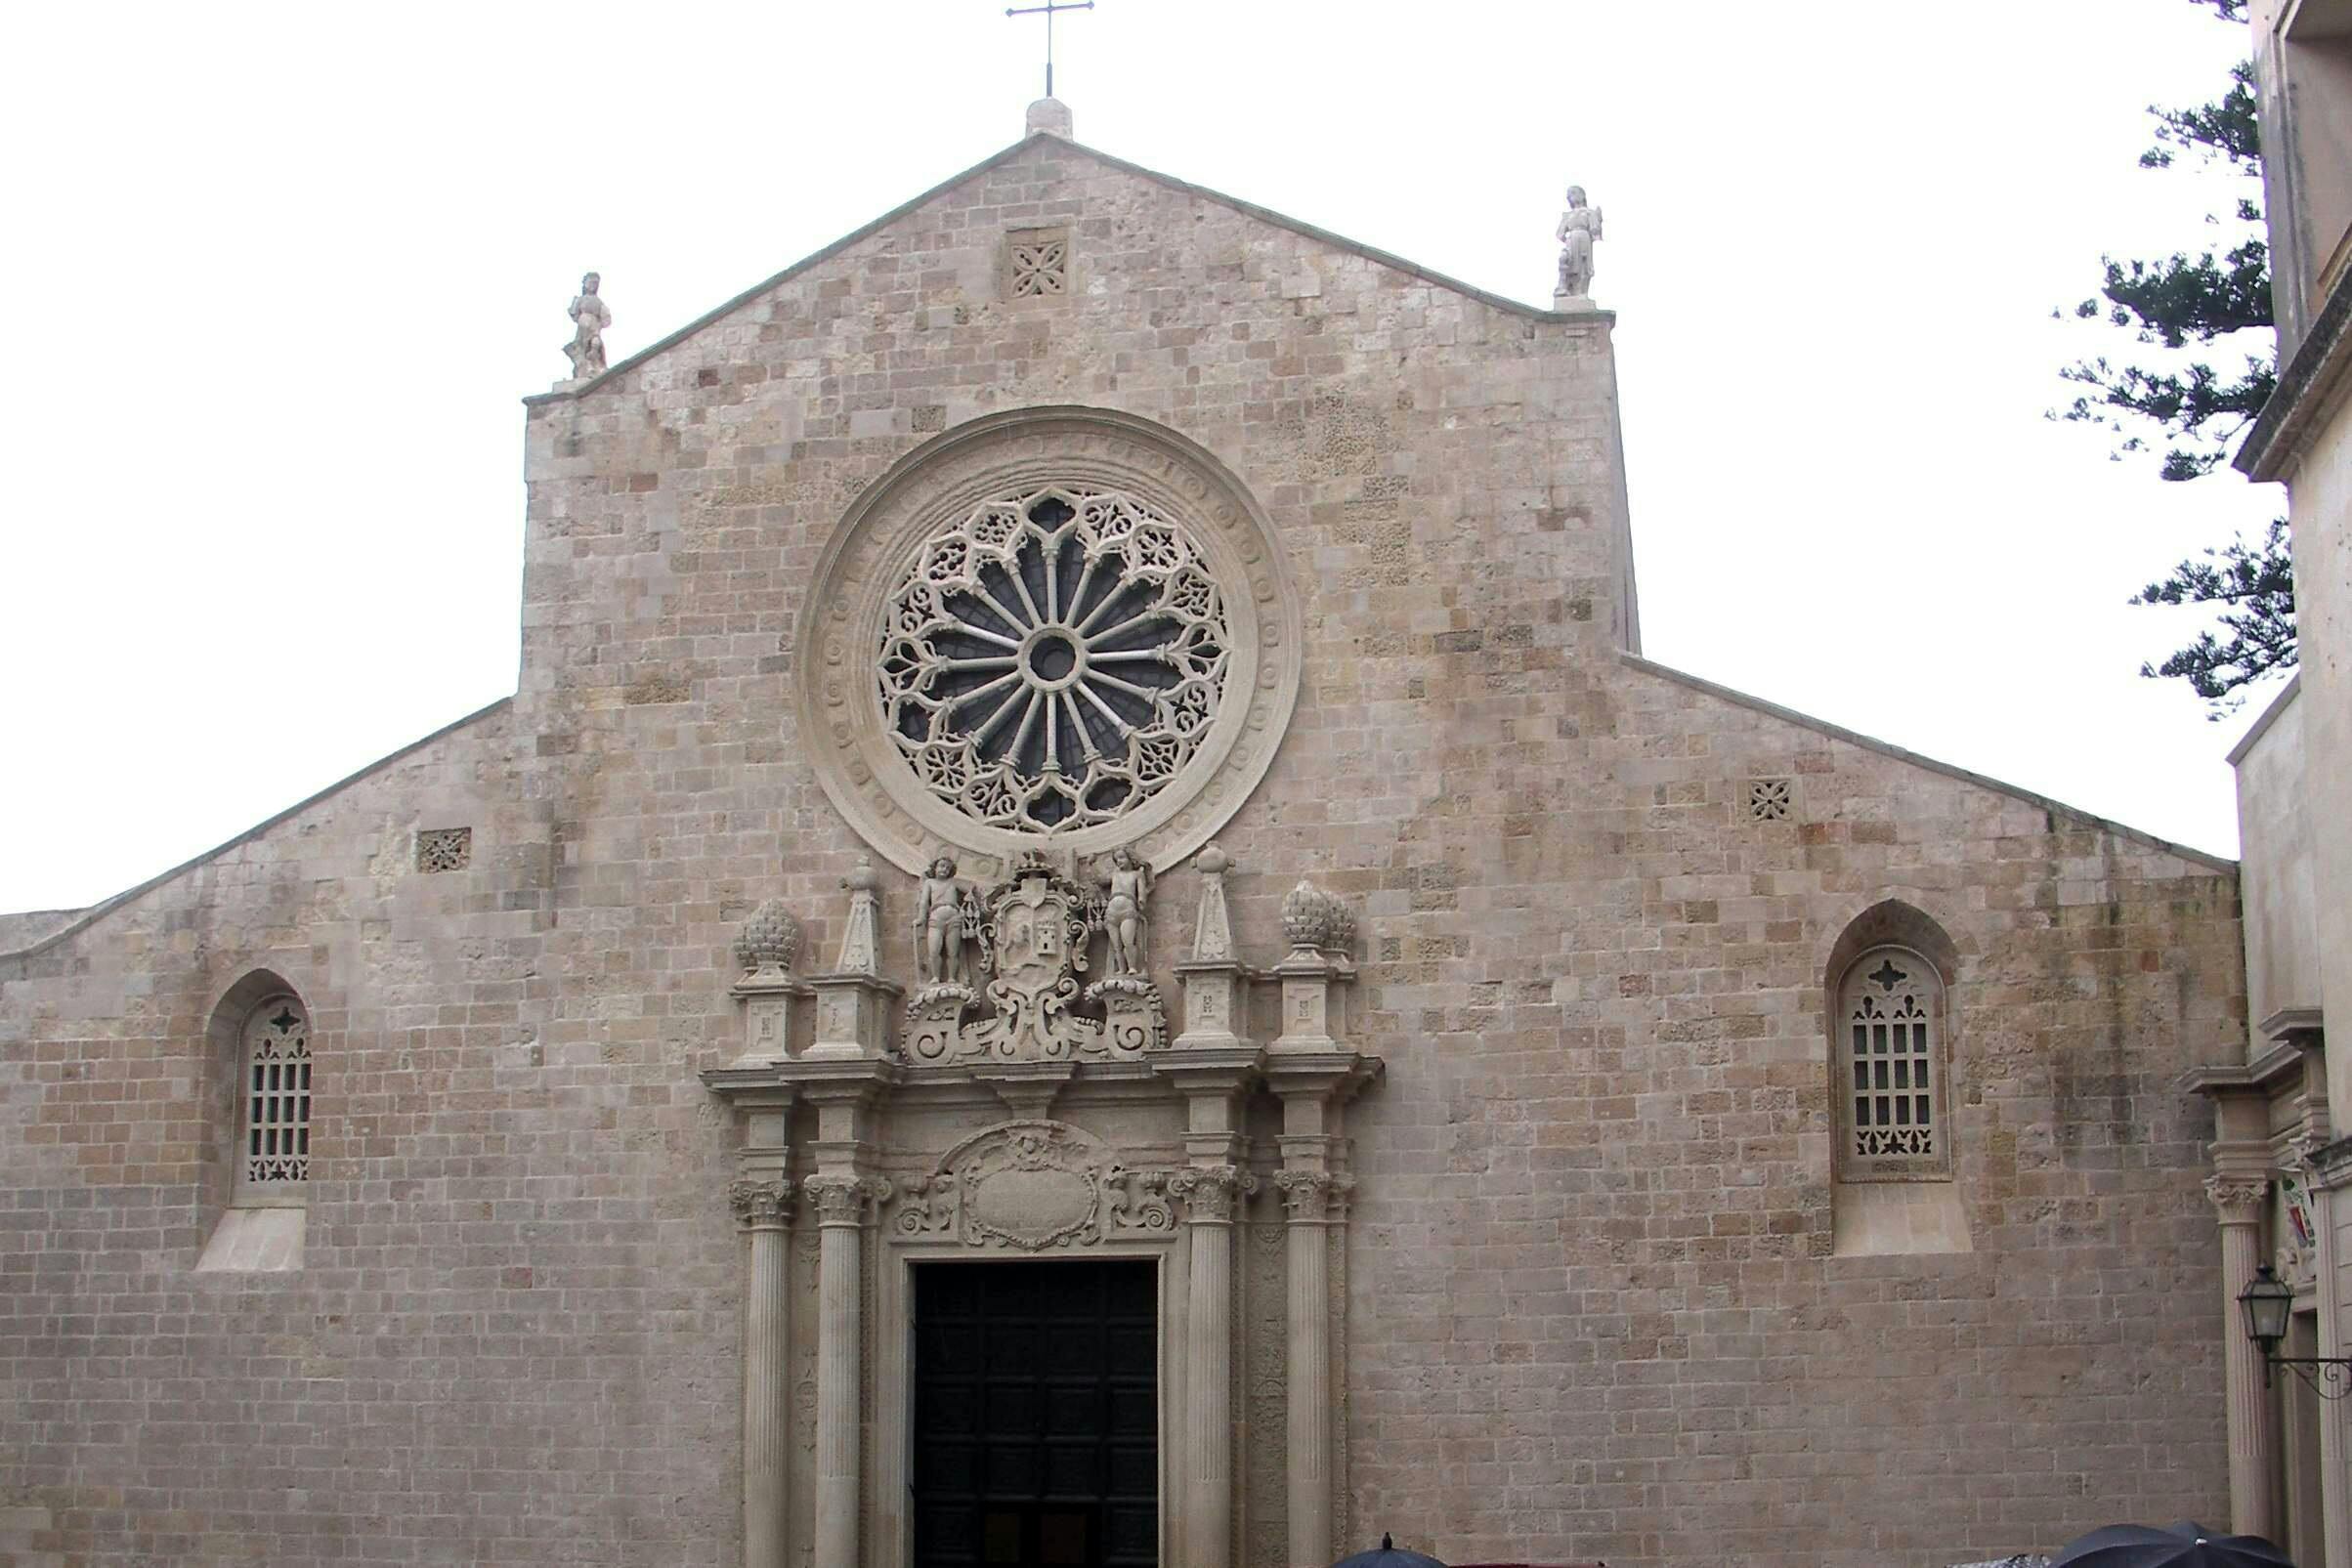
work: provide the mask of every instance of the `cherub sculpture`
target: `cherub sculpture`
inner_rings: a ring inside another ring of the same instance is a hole
[[[612,323],[609,308],[599,297],[600,275],[590,272],[582,279],[581,292],[570,301],[569,316],[576,323],[575,337],[564,349],[572,361],[574,379],[586,379],[603,374],[608,365],[601,332]]]
[[[919,886],[913,916],[914,938],[922,981],[926,986],[944,984],[964,985],[963,963],[964,916],[962,884],[958,880],[956,861],[942,855],[933,861]]]
[[[1570,186],[1566,191],[1567,209],[1562,213],[1556,234],[1562,247],[1560,259],[1557,296],[1562,298],[1588,298],[1595,271],[1595,244],[1603,235],[1603,210],[1589,204],[1586,192],[1581,186]]]

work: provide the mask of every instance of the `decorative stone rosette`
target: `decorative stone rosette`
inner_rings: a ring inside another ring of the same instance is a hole
[[[1002,874],[1020,852],[1046,842],[1087,858],[1128,843],[1156,871],[1195,850],[1241,804],[1266,768],[1297,697],[1301,617],[1268,525],[1229,472],[1183,437],[1124,413],[1067,408],[1014,411],[960,426],[916,453],[858,500],[820,560],[802,614],[797,693],[802,743],[834,805],[878,853],[915,872],[940,843],[959,847],[965,870],[983,878]]]
[[[890,597],[877,660],[885,730],[924,787],[978,824],[1034,835],[1117,823],[1149,802],[1188,764],[1222,703],[1231,636],[1219,590],[1186,530],[1133,494],[1077,484],[1056,484],[1029,494],[992,498],[927,541]]]

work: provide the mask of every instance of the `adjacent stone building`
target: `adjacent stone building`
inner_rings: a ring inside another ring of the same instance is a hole
[[[1680,674],[1641,657],[1608,315],[1571,294],[1543,312],[1077,145],[1049,111],[1021,142],[611,368],[530,400],[523,669],[516,695],[106,905],[0,927],[0,1551],[27,1562],[673,1565],[1321,1564],[1389,1531],[1455,1560],[1917,1568],[2050,1546],[2099,1522],[2225,1508],[2221,1287],[2194,1066],[2243,1057],[2245,1002],[2235,867]],[[1855,657],[1912,664],[1925,701],[1954,665],[1903,637],[1903,603],[1936,585],[1898,579],[1853,620]]]
[[[2305,1365],[2266,1377],[2261,1354],[2235,1321],[2228,1335],[2233,1513],[2239,1526],[2288,1544],[2297,1563],[2352,1568],[2352,1443],[2341,1403],[2352,1339],[2352,1149],[2330,1106],[2352,1103],[2352,1054],[2327,1052],[2327,1018],[2352,1016],[2352,5],[2339,0],[2254,0],[2250,8],[2280,369],[2278,389],[2248,432],[2236,465],[2254,480],[2286,485],[2292,535],[2299,666],[2234,750],[2241,819],[2248,1004],[2245,1053],[2218,1060],[2195,1081],[2218,1108],[2212,1187],[2221,1208],[2226,1293],[2236,1295],[2266,1266],[2294,1295],[2287,1335],[2273,1352]]]

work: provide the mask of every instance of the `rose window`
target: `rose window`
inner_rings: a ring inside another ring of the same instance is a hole
[[[879,652],[879,696],[886,730],[923,785],[972,821],[1016,831],[1047,834],[1115,821],[1148,801],[1186,766],[1218,715],[1231,642],[1223,603],[1206,563],[1175,523],[1128,493],[1055,487],[979,505],[959,524],[927,539],[886,604]]]

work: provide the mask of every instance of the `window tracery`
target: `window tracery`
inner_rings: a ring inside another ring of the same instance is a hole
[[[1908,949],[1882,947],[1867,951],[1848,965],[1839,992],[1840,1093],[1843,1123],[1842,1173],[1850,1177],[1940,1175],[1949,1170],[1949,1152],[1941,1080],[1943,983],[1934,966]]]
[[[1189,763],[1214,722],[1224,695],[1232,638],[1218,581],[1183,529],[1133,494],[1070,483],[985,502],[925,542],[887,602],[878,653],[878,693],[886,731],[924,787],[972,822],[1019,832],[1053,833],[1117,821],[1151,799]]]
[[[242,1045],[242,1185],[249,1190],[285,1190],[307,1180],[309,1165],[312,1058],[307,1015],[298,999],[288,994],[266,1000],[247,1017]]]

